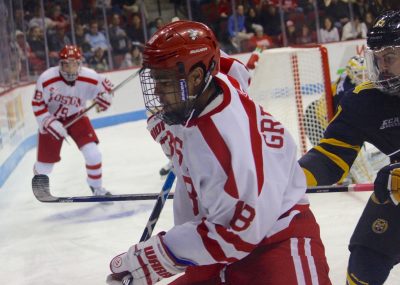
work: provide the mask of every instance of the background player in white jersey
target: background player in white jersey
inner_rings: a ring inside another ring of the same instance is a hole
[[[170,284],[261,284],[265,285],[288,284],[331,284],[328,275],[329,270],[319,232],[319,228],[309,207],[309,203],[305,195],[306,183],[304,175],[296,159],[296,147],[295,142],[280,123],[248,97],[236,80],[218,71],[220,54],[218,44],[212,31],[204,24],[187,21],[178,21],[167,25],[153,35],[145,46],[143,68],[139,74],[146,108],[166,124],[165,129],[155,135],[169,147],[177,180],[174,199],[174,212],[175,226],[166,233],[162,233],[129,248],[128,252],[116,256],[109,264],[113,273],[108,278],[108,284],[123,284],[121,280],[124,276],[133,275],[133,284],[153,284],[163,278],[186,272]]]
[[[107,110],[112,101],[112,83],[91,69],[81,66],[81,53],[76,46],[67,45],[59,53],[59,66],[50,68],[40,75],[37,81],[35,93],[32,100],[33,111],[39,126],[37,154],[37,160],[34,166],[34,174],[50,174],[55,163],[61,160],[60,153],[63,141],[69,135],[74,140],[84,157],[87,171],[87,181],[94,195],[101,195],[110,194],[102,187],[102,157],[97,145],[99,141],[93,128],[87,116],[82,117],[66,129],[64,125],[79,116],[85,107],[88,100],[95,100],[101,112]]]

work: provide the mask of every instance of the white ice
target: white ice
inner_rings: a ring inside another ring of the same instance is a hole
[[[33,150],[26,155],[0,191],[0,285],[60,285],[64,284],[85,285],[105,284],[105,278],[109,272],[108,263],[113,256],[124,251],[139,240],[154,205],[154,201],[115,202],[112,206],[93,203],[45,204],[36,200],[31,191],[32,166],[37,153]],[[116,194],[153,192],[158,194],[163,184],[158,174],[159,169],[167,162],[161,150],[146,131],[144,120],[97,130],[103,155],[103,175],[106,188]],[[370,193],[325,193],[309,195],[313,210],[320,225],[328,259],[332,284],[345,284],[345,275],[348,256],[347,243]],[[70,145],[64,144],[62,151],[62,160],[55,168],[50,177],[51,188],[54,195],[61,196],[72,196],[91,195],[85,180],[85,171],[83,159],[72,141]],[[172,210],[172,201],[168,199],[154,232],[168,229],[173,225]],[[392,285],[400,284],[400,269],[396,267],[385,284]]]

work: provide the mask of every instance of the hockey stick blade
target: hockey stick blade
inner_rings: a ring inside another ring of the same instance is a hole
[[[32,180],[32,187],[33,193],[37,200],[41,202],[48,203],[71,203],[94,202],[105,202],[124,201],[147,200],[154,200],[158,198],[159,194],[155,193],[131,194],[116,195],[96,196],[87,196],[67,197],[63,197],[53,196],[50,191],[49,180],[48,175],[35,175]],[[164,183],[163,189],[171,189],[173,185],[174,180],[168,179]],[[173,198],[173,195],[168,195],[167,198],[169,199]]]

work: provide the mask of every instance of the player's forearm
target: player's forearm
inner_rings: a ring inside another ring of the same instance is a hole
[[[310,150],[307,154],[300,158],[299,163],[301,167],[302,167],[306,177],[308,186],[327,185],[331,185],[340,181],[346,177],[349,170],[349,166],[345,163],[339,164],[323,154],[319,152],[314,150]]]

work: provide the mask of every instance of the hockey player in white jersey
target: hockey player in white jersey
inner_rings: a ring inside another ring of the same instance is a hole
[[[220,53],[219,72],[220,72],[233,78],[238,81],[241,87],[241,90],[247,93],[251,80],[251,75],[249,71],[245,65],[240,61],[230,56],[221,50],[220,49]],[[148,128],[150,132],[161,121],[154,116],[149,116],[148,121]],[[159,174],[163,176],[167,175],[172,168],[172,162],[170,159],[167,164],[160,169]]]
[[[296,158],[296,144],[283,126],[261,107],[255,104],[240,87],[236,79],[219,72],[219,47],[214,35],[208,27],[201,23],[186,21],[178,21],[167,25],[154,34],[145,46],[143,68],[139,74],[146,108],[165,123],[165,129],[160,128],[152,132],[153,137],[165,144],[164,149],[171,155],[177,180],[174,199],[174,226],[169,231],[160,233],[145,241],[132,246],[125,252],[112,259],[110,266],[112,273],[107,279],[108,284],[124,284],[121,280],[128,275],[132,275],[134,284],[154,284],[161,279],[185,272],[170,284],[254,284],[272,285],[283,284],[331,285],[328,275],[329,269],[320,237],[319,228],[311,211],[305,194],[306,184],[305,178]]]
[[[87,177],[87,181],[94,195],[105,195],[111,194],[102,187],[102,157],[97,145],[99,141],[88,117],[84,115],[69,127],[63,127],[82,113],[88,100],[95,100],[101,112],[108,109],[112,101],[112,86],[111,82],[91,69],[81,66],[81,54],[77,46],[67,45],[59,52],[59,66],[51,67],[40,75],[37,81],[35,93],[32,100],[33,111],[39,126],[37,153],[37,160],[34,166],[34,174],[50,174],[55,163],[60,161],[60,152],[64,139],[69,135],[75,142],[85,159]]]

